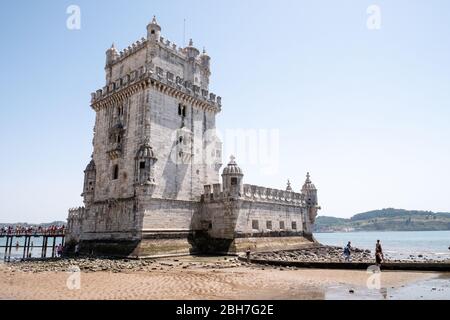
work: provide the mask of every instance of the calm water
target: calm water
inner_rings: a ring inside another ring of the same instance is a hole
[[[388,256],[397,259],[406,259],[411,255],[417,256],[422,255],[428,258],[440,260],[450,259],[450,231],[410,231],[406,232],[360,232],[338,233],[318,233],[314,234],[315,238],[322,244],[343,247],[351,240],[352,246],[364,249],[368,249],[374,252],[376,242],[377,238],[381,241],[384,253]]]
[[[24,246],[25,236],[20,238],[15,238],[13,242],[13,246],[11,252],[11,259],[21,259],[23,256],[23,247],[16,249],[15,245],[18,241],[20,246]],[[31,251],[33,258],[38,258],[41,256],[42,248],[36,248],[36,246],[42,246],[43,237],[32,237],[31,240],[35,247]],[[5,249],[4,247],[6,243],[6,237],[4,238],[0,238],[0,263],[2,263],[4,258]],[[49,239],[47,251],[47,257],[51,257],[52,247],[53,243],[53,239]],[[63,238],[56,238],[56,247],[60,244]]]

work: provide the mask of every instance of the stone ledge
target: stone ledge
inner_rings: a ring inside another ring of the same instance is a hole
[[[250,259],[251,263],[264,265],[288,267],[306,268],[329,269],[356,270],[366,270],[370,267],[375,265],[375,263],[356,263],[334,262],[310,262],[288,261],[264,260],[260,259]],[[383,263],[380,268],[387,271],[427,271],[450,272],[450,263]],[[247,261],[247,257],[240,256],[237,258],[241,261]]]

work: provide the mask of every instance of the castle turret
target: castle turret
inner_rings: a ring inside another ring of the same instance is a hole
[[[210,60],[211,60],[210,56],[206,53],[206,49],[203,49],[203,53],[199,57],[201,65],[205,70],[210,71]]]
[[[113,64],[120,55],[116,48],[115,47],[114,42],[111,47],[106,52],[106,63],[105,68],[106,80],[106,84],[109,85],[111,81],[112,73],[112,66]]]
[[[115,48],[115,44],[113,43],[111,47],[106,52],[106,66],[107,66],[111,65],[114,61],[116,59],[119,57],[119,53],[117,49]]]
[[[235,161],[235,157],[231,155],[230,161],[223,171],[222,175],[223,187],[223,191],[225,196],[234,197],[240,197],[243,193],[243,177],[244,175],[241,169]]]
[[[84,184],[83,191],[82,195],[84,199],[84,203],[87,208],[92,202],[93,202],[95,190],[96,174],[96,168],[94,160],[91,160],[91,161],[87,166],[84,172]]]
[[[199,56],[200,52],[197,48],[195,48],[193,44],[193,40],[191,39],[190,38],[189,44],[185,49],[186,55],[188,56],[189,60],[193,62]]]
[[[155,184],[154,169],[154,165],[157,159],[151,146],[150,145],[147,139],[144,143],[139,149],[135,158],[136,162],[136,169],[135,167],[136,176],[135,181],[137,185],[151,185]]]
[[[155,41],[155,42],[159,41],[161,34],[161,28],[157,22],[156,19],[156,17],[154,16],[151,23],[147,25],[147,39],[150,41]]]
[[[310,222],[314,223],[317,216],[318,210],[320,210],[320,207],[318,205],[317,190],[315,186],[312,182],[310,178],[310,174],[308,171],[307,175],[306,180],[302,188],[302,193],[306,208],[307,208]]]

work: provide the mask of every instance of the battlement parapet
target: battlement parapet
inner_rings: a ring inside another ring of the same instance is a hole
[[[85,207],[79,207],[77,208],[73,208],[69,209],[68,220],[76,220],[83,219],[85,215],[86,211]]]
[[[251,200],[264,202],[283,203],[287,203],[299,205],[303,205],[303,195],[300,193],[296,193],[291,191],[281,190],[270,188],[262,187],[254,185],[244,184],[243,190],[244,188],[243,198]]]
[[[141,39],[131,44],[131,45],[124,49],[119,52],[114,56],[112,58],[108,65],[111,66],[121,61],[135,53],[142,49],[146,47],[147,43],[147,39],[143,38],[141,38]]]
[[[243,194],[240,195],[240,198],[246,200],[251,200],[261,202],[276,203],[280,203],[298,205],[304,205],[304,194],[283,190],[279,190],[270,188],[262,187],[254,185],[244,184],[243,189]],[[222,184],[216,184],[214,185],[204,185],[204,191],[203,198],[205,202],[214,201],[225,200],[228,196],[222,189]]]
[[[205,202],[220,200],[222,200],[225,198],[222,189],[222,185],[220,184],[214,184],[212,185],[204,185],[204,192],[203,197]]]
[[[143,37],[141,39],[136,41],[124,49],[119,52],[115,56],[114,55],[109,63],[110,67],[111,66],[122,61],[128,57],[139,51],[144,48],[146,48],[148,44],[148,40]],[[175,43],[161,36],[157,42],[160,47],[166,50],[170,53],[175,55],[184,60],[188,61],[188,56],[186,52],[185,48],[179,46]],[[200,55],[195,61],[201,66]]]
[[[130,86],[146,79],[151,79],[176,90],[215,107],[220,111],[222,105],[222,101],[221,97],[197,86],[172,73],[172,72],[163,70],[161,67],[147,66],[143,66],[130,72],[124,76],[112,82],[108,85],[100,89],[95,92],[91,93],[91,103],[92,105],[116,93],[129,87]]]

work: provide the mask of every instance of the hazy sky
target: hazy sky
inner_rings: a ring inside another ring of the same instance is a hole
[[[164,37],[183,45],[183,20],[186,19],[186,39],[193,38],[198,49],[205,46],[212,59],[211,90],[223,97],[223,111],[218,118],[218,127],[224,133],[237,129],[257,132],[260,148],[265,145],[264,130],[280,140],[270,154],[278,165],[267,171],[264,155],[256,157],[256,162],[248,161],[248,154],[235,154],[244,171],[246,183],[284,189],[289,177],[296,192],[300,189],[309,170],[319,191],[319,199],[323,209],[321,214],[345,217],[368,210],[389,207],[450,212],[450,1],[415,0],[366,1],[362,0],[296,1],[148,1],[80,1],[4,1],[0,10],[0,119],[0,222],[22,221],[37,222],[66,219],[68,208],[81,205],[83,172],[92,152],[92,134],[95,114],[89,107],[90,93],[104,86],[105,51],[114,41],[120,50],[146,35],[146,26],[155,13]],[[68,30],[66,8],[73,3],[81,8],[81,30]],[[381,30],[369,30],[367,8],[374,4],[381,8]],[[224,139],[226,151],[230,144]],[[225,150],[224,163],[229,155]]]

